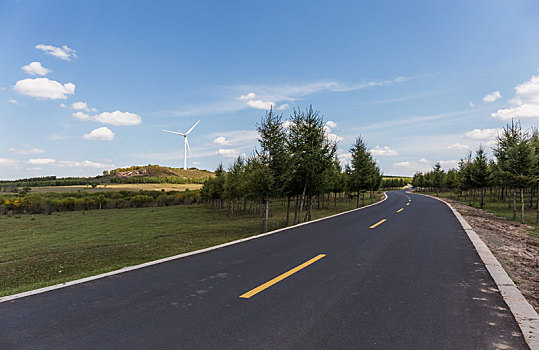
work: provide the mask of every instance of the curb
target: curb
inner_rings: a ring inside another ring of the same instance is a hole
[[[0,297],[0,303],[6,302],[25,297],[75,285],[131,271],[190,256],[203,253],[236,244],[256,239],[270,235],[287,230],[314,223],[320,221],[346,214],[380,204],[388,198],[386,192],[384,192],[384,197],[381,201],[368,205],[339,213],[329,216],[301,223],[261,234],[256,235],[225,243],[218,245],[160,259],[144,263],[137,265],[129,266],[116,270],[101,274],[62,283],[16,294]]]
[[[419,193],[413,193],[439,200],[448,206],[460,223],[496,284],[505,302],[509,307],[523,334],[526,342],[531,350],[539,350],[539,316],[535,309],[531,306],[511,279],[502,266],[494,256],[488,247],[480,238],[459,212],[448,203],[439,198]]]

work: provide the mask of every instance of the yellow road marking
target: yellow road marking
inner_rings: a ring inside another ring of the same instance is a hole
[[[372,229],[385,222],[387,219],[382,219],[382,220],[371,226],[368,228]]]
[[[406,203],[407,206],[411,204],[410,203]]]
[[[297,272],[302,269],[310,265],[326,256],[325,254],[320,254],[315,257],[296,267],[282,274],[263,284],[239,296],[243,298],[247,299],[268,288],[286,278]]]
[[[400,209],[396,211],[398,213],[402,211],[403,211],[404,208],[400,208]]]

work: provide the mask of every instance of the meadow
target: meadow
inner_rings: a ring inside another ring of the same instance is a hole
[[[3,296],[89,276],[169,256],[188,252],[262,233],[262,220],[261,216],[236,215],[231,218],[226,210],[216,210],[200,204],[174,206],[78,211],[47,214],[0,216],[0,296]],[[321,209],[313,208],[312,219],[320,218],[355,208],[355,201],[337,201],[337,208]],[[276,200],[269,222],[269,230],[285,226],[286,207]],[[384,194],[377,193],[376,200],[380,200]]]

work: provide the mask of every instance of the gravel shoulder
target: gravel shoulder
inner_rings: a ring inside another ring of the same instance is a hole
[[[453,200],[440,198],[449,203],[461,214],[487,246],[502,265],[511,278],[531,305],[539,312],[539,239],[530,235],[529,231],[532,227],[507,220],[494,215]]]

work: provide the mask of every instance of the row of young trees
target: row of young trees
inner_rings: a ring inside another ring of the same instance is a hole
[[[303,111],[295,108],[285,128],[283,117],[270,109],[257,125],[259,146],[250,157],[238,157],[225,173],[221,164],[217,169],[215,177],[206,180],[201,191],[202,199],[212,207],[222,209],[226,206],[232,215],[239,210],[245,213],[254,206],[263,214],[263,229],[267,231],[271,203],[275,200],[286,200],[287,211],[285,225],[291,222],[291,201],[295,199],[293,224],[300,223],[305,213],[303,221],[311,219],[314,198],[329,206],[331,193],[335,204],[344,192],[355,192],[357,197],[357,207],[367,191],[372,198],[381,183],[381,172],[361,137],[357,138],[350,151],[352,161],[342,170],[336,153],[337,144],[329,139],[324,129],[324,121],[322,116],[310,106]]]
[[[179,205],[196,203],[200,200],[199,191],[171,191],[167,192],[163,191],[140,191],[136,192],[130,191],[112,191],[110,192],[82,193],[42,193],[36,194],[0,196],[0,214],[50,214],[54,212],[73,211],[80,211],[96,209],[107,209],[130,208]]]
[[[539,206],[537,206],[539,197],[539,130],[532,128],[531,132],[522,130],[520,123],[513,122],[506,126],[497,138],[496,145],[492,148],[493,158],[487,157],[487,150],[481,145],[477,150],[474,157],[470,151],[460,160],[458,169],[451,169],[447,173],[442,170],[440,164],[436,163],[432,171],[424,173],[419,172],[415,174],[412,183],[414,187],[427,189],[437,193],[444,190],[456,191],[459,196],[463,195],[470,203],[478,197],[482,209],[486,192],[492,201],[506,202],[513,210],[513,221],[517,216],[517,197],[519,197],[521,217],[521,223],[525,222],[524,216],[526,206],[532,209],[535,197],[535,208],[537,208],[537,219],[539,223]]]

